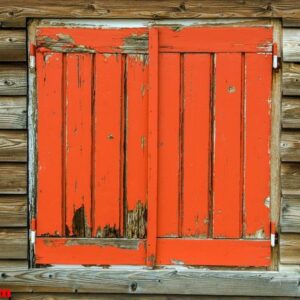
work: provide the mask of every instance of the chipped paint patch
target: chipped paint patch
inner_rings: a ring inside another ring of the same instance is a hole
[[[264,239],[266,237],[265,234],[263,227],[262,229],[257,230],[254,234],[250,235],[245,236],[248,238],[259,239]]]
[[[129,36],[124,38],[124,42],[122,46],[120,46],[120,49],[124,50],[126,52],[135,52],[140,51],[147,52],[148,50],[148,34],[136,35],[138,34],[133,34]]]
[[[146,237],[147,231],[147,206],[144,204],[139,200],[136,205],[135,209],[131,210],[130,209],[127,213],[126,236],[128,238],[137,238],[142,239]]]
[[[75,210],[74,215],[72,221],[72,228],[73,236],[82,237],[90,237],[91,235],[91,230],[89,226],[88,225],[86,218],[84,205],[81,206],[81,207]]]
[[[271,201],[270,197],[267,197],[264,201],[264,205],[268,208],[270,208],[270,203]]]
[[[96,234],[96,237],[99,238],[116,238],[120,237],[120,230],[116,227],[115,223],[113,226],[111,226],[108,224],[103,227],[104,228],[98,227]]]

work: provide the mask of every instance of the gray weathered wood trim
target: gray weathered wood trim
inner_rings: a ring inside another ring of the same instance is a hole
[[[232,295],[249,296],[300,296],[299,276],[294,273],[288,273],[282,274],[278,272],[236,271],[207,271],[191,269],[175,269],[175,268],[156,270],[116,268],[112,269],[103,269],[94,267],[71,268],[66,267],[62,268],[47,268],[24,270],[10,270],[1,272],[0,281],[1,288],[11,288],[13,292],[52,292],[57,293],[61,292],[76,293],[118,293],[141,294],[177,294],[200,295],[217,295],[228,296]]]

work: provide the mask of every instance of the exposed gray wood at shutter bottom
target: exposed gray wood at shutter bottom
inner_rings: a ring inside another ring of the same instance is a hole
[[[25,163],[0,163],[0,194],[26,194],[27,186],[27,164]]]
[[[26,95],[27,93],[27,84],[26,65],[24,64],[9,64],[5,63],[7,64],[0,64],[0,95]]]
[[[282,100],[282,127],[285,128],[299,128],[300,130],[300,98],[288,97],[284,97]]]
[[[300,64],[294,63],[283,63],[283,78],[282,87],[283,95],[300,95]]]
[[[0,130],[0,162],[11,161],[26,162],[27,160],[27,132],[25,131],[10,131]]]
[[[280,145],[281,158],[282,161],[293,162],[300,162],[300,131],[283,131],[281,135],[281,141]]]
[[[297,274],[289,273],[282,274],[278,272],[267,271],[263,272],[249,271],[202,271],[193,269],[189,270],[164,269],[156,270],[142,270],[121,268],[117,269],[82,268],[53,268],[17,270],[1,271],[0,286],[3,288],[10,288],[15,292],[50,292],[59,293],[63,292],[68,293],[112,293],[116,294],[120,293],[139,294],[182,294],[189,295],[256,296],[300,296],[299,276]]]
[[[27,257],[27,229],[23,229],[17,228],[14,229],[11,228],[7,229],[0,229],[0,240],[1,244],[0,251],[0,259],[26,259]]]
[[[299,256],[300,250],[300,234],[294,233],[284,233],[280,234],[280,262],[284,264],[300,264],[300,254]]]
[[[281,231],[283,232],[300,233],[300,195],[285,195],[282,200],[282,204],[281,223]]]
[[[0,29],[0,61],[25,61],[26,59],[26,31],[24,30],[8,30]]]
[[[0,195],[0,227],[16,227],[27,226],[27,200],[26,196],[12,195],[6,196]]]

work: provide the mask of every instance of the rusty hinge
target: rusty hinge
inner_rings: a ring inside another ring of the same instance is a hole
[[[30,44],[29,55],[29,66],[32,70],[33,69],[35,68],[35,60],[36,50],[36,46],[34,44]]]
[[[278,55],[278,47],[277,43],[273,43],[273,67],[274,69],[278,69],[280,66],[280,59]]]
[[[35,244],[36,230],[36,219],[34,218],[31,219],[30,230],[30,242],[31,244]]]
[[[270,225],[270,233],[271,233],[270,235],[271,247],[275,247],[276,243],[277,245],[278,240],[278,236],[276,228],[277,227],[275,222],[271,222]]]

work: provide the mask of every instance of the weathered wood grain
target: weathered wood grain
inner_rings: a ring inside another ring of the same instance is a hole
[[[282,127],[285,128],[299,128],[300,130],[300,98],[286,97],[285,96],[282,100]]]
[[[26,95],[27,89],[26,71],[26,67],[25,64],[9,64],[5,63],[7,64],[1,64],[0,67],[0,95]]]
[[[106,18],[206,18],[251,17],[282,17],[287,24],[298,24],[300,17],[300,2],[291,0],[279,0],[275,1],[263,0],[244,1],[234,0],[229,1],[215,0],[188,0],[184,1],[178,0],[173,0],[161,1],[157,0],[145,1],[141,6],[138,0],[111,1],[99,0],[92,1],[76,0],[71,2],[50,0],[44,1],[42,3],[38,0],[32,0],[24,5],[24,1],[20,0],[2,0],[0,7],[0,20],[5,24],[11,21],[18,22],[24,22],[26,17],[59,17]]]
[[[64,292],[89,293],[105,293],[154,294],[180,294],[191,295],[254,296],[300,296],[299,275],[290,273],[282,274],[277,272],[235,271],[213,271],[172,269],[158,270],[136,270],[113,269],[109,270],[96,268],[66,268],[45,268],[26,270],[22,271],[18,270],[13,270],[1,273],[0,284],[2,288],[10,288],[15,292],[49,292],[60,293]]]
[[[27,165],[24,163],[0,163],[0,194],[26,194],[27,186]]]
[[[26,59],[26,31],[24,30],[1,30],[0,28],[0,61],[25,61]]]
[[[16,161],[21,162],[26,162],[27,160],[27,133],[26,131],[22,131],[0,130],[0,162]]]
[[[0,259],[26,259],[27,257],[27,230],[25,229],[21,229],[15,228],[17,229],[8,228],[10,229],[0,229],[0,239],[1,243],[0,252]]]
[[[283,76],[282,74],[283,79],[282,83],[283,95],[300,95],[300,64],[294,63],[283,63]]]
[[[27,200],[26,196],[10,195],[12,196],[0,196],[0,227],[23,227],[27,225]]]
[[[300,194],[300,163],[282,163],[281,168],[281,181],[282,193],[285,194]]]
[[[300,62],[300,42],[299,44],[300,38],[300,29],[296,28],[284,28],[283,33],[283,60],[287,62]]]
[[[282,194],[300,194],[300,163],[282,163],[281,168],[281,180]]]
[[[0,263],[0,270],[15,269],[20,268],[18,269],[23,269],[28,267],[28,261],[26,260],[11,259],[3,260],[1,258]]]
[[[300,162],[300,131],[283,131],[281,134],[281,144],[280,142],[281,159],[282,161],[291,162]]]
[[[300,233],[300,195],[285,195],[282,200],[281,224],[281,231],[283,232]]]
[[[300,254],[300,235],[295,233],[284,233],[280,235],[280,262],[284,264],[300,264],[300,257],[299,252]]]
[[[13,300],[78,300],[113,300],[117,299],[124,300],[131,300],[135,299],[142,300],[219,300],[223,299],[230,300],[239,300],[237,299],[246,300],[253,300],[253,297],[229,296],[225,298],[221,296],[213,296],[177,295],[136,295],[112,294],[108,295],[94,294],[64,294],[66,293],[59,294],[51,293],[53,294],[45,293],[34,293],[36,294],[28,293],[13,293]],[[294,299],[289,297],[271,297],[273,298],[265,297],[259,297],[259,300],[289,300]]]

